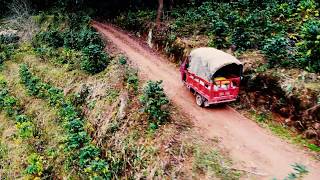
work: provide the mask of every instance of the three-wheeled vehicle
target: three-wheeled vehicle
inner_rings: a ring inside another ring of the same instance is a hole
[[[212,104],[224,103],[234,101],[237,99],[239,91],[240,81],[241,80],[243,67],[241,62],[233,56],[220,50],[213,48],[204,47],[206,48],[197,48],[192,50],[190,54],[182,63],[180,68],[181,76],[182,80],[186,86],[191,92],[195,94],[196,100],[197,105],[206,107]]]

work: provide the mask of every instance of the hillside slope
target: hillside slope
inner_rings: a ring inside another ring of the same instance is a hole
[[[301,163],[305,165],[310,169],[310,173],[307,179],[316,179],[320,176],[320,172],[316,170],[320,168],[320,163],[314,160],[305,152],[292,145],[287,143],[272,135],[270,133],[253,122],[245,118],[229,107],[221,107],[209,109],[204,109],[197,107],[194,102],[194,97],[186,89],[180,81],[178,70],[160,55],[147,48],[136,41],[125,33],[111,26],[111,25],[94,22],[93,26],[122,50],[140,70],[142,75],[154,80],[163,80],[164,88],[166,92],[173,102],[185,113],[191,116],[196,127],[202,134],[209,138],[217,138],[230,153],[233,159],[237,162],[240,167],[244,167],[249,171],[264,175],[265,178],[279,177],[283,177],[290,172],[290,165],[297,163]]]

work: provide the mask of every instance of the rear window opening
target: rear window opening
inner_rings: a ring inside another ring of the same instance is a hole
[[[213,75],[213,79],[220,77],[223,77],[227,79],[231,78],[240,77],[242,76],[242,69],[243,69],[242,65],[238,65],[234,63],[227,65],[221,68]]]

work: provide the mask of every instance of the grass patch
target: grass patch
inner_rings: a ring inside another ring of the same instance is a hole
[[[231,168],[232,163],[220,154],[219,151],[215,150],[211,150],[207,152],[202,150],[199,148],[195,148],[194,151],[194,157],[195,159],[193,163],[193,170],[195,171],[199,171],[201,172],[210,178],[218,177],[219,178],[226,180],[231,180],[240,179],[241,173]]]
[[[116,101],[119,96],[119,92],[120,93],[118,89],[112,88],[108,88],[106,92],[106,96],[108,97],[106,97],[109,103],[110,104]]]
[[[298,135],[293,132],[287,127],[275,122],[272,118],[272,115],[267,113],[259,113],[256,111],[253,111],[253,110],[249,112],[251,117],[251,119],[253,119],[260,125],[269,129],[272,133],[285,140],[287,140],[292,143],[301,146],[306,147],[310,150],[314,152],[320,152],[320,147],[316,145],[311,143],[305,138],[301,135]]]

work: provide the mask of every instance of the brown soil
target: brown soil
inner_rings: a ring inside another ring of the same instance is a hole
[[[320,163],[315,160],[306,152],[293,145],[283,141],[279,138],[274,136],[268,131],[262,128],[252,121],[242,116],[236,111],[228,106],[218,106],[211,108],[199,108],[195,103],[194,97],[183,85],[180,81],[179,72],[176,66],[168,62],[164,57],[148,48],[129,36],[124,32],[107,24],[94,22],[93,26],[127,55],[133,65],[137,66],[144,77],[153,80],[163,80],[163,85],[166,92],[173,103],[181,109],[181,111],[191,116],[195,125],[194,128],[204,136],[211,139],[218,138],[221,145],[229,151],[232,158],[236,165],[236,168],[243,169],[256,174],[260,174],[262,179],[269,179],[275,177],[282,178],[292,171],[291,164],[298,163],[304,164],[311,171],[305,179],[320,179]]]

